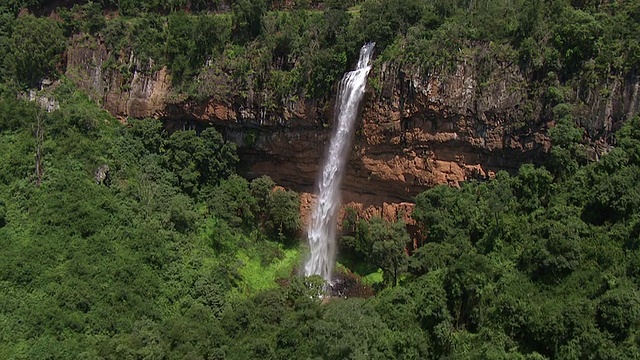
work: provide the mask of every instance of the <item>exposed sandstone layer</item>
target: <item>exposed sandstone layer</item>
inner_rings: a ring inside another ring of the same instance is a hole
[[[346,208],[352,208],[361,218],[370,219],[375,216],[390,222],[401,220],[410,225],[414,225],[415,221],[410,216],[415,204],[409,202],[389,203],[382,203],[380,206],[366,205],[360,202],[351,201],[344,204],[338,216],[338,224],[341,224],[346,213]],[[304,229],[308,226],[310,221],[313,208],[318,195],[304,192],[300,194],[301,201],[300,208],[301,219]]]
[[[448,183],[454,185],[471,178],[484,178],[500,170],[514,171],[524,162],[542,163],[550,147],[547,131],[553,125],[549,109],[539,102],[540,94],[534,94],[517,66],[492,59],[489,74],[473,58],[458,62],[452,70],[428,73],[387,63],[371,72],[377,86],[369,86],[356,132],[352,153],[343,187],[343,201],[384,208],[385,204],[409,201],[418,193],[436,184]],[[251,93],[245,98],[216,96],[204,101],[171,101],[170,78],[165,67],[152,71],[153,64],[141,61],[130,53],[124,71],[107,66],[109,55],[104,45],[97,39],[77,35],[67,53],[67,75],[106,109],[118,117],[155,117],[175,128],[212,124],[239,145],[245,175],[249,177],[267,174],[279,184],[304,192],[313,192],[315,180],[331,133],[332,105],[321,100],[291,100],[276,111],[263,109]],[[582,104],[581,124],[592,141],[594,158],[607,148],[611,133],[625,120],[640,111],[640,80],[636,77],[616,79],[587,90],[574,88],[575,98]],[[221,80],[215,86],[230,89],[234,86]]]
[[[143,61],[135,57],[133,53],[128,54],[128,60],[123,68],[116,69],[114,64],[108,62],[110,55],[103,43],[95,38],[83,35],[75,35],[72,39],[72,44],[66,53],[67,68],[66,73],[67,77],[114,116],[123,119],[130,117],[140,118],[149,117],[158,117],[163,114],[166,107],[170,90],[171,81],[166,66],[154,71],[145,71],[141,69],[154,69],[152,60]]]

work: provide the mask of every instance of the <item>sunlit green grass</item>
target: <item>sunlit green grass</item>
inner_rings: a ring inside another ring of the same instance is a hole
[[[347,272],[351,272],[359,276],[363,285],[370,286],[379,283],[383,283],[383,273],[382,269],[375,269],[368,266],[364,263],[360,262],[348,261],[347,259],[343,259],[349,266],[338,262],[336,266],[338,271]]]
[[[237,254],[236,258],[244,264],[239,271],[242,278],[242,284],[239,289],[243,294],[248,295],[278,286],[276,280],[286,278],[290,276],[294,269],[300,262],[300,250],[296,248],[283,250],[283,257],[265,266],[261,262],[260,257],[242,251]]]
[[[356,18],[360,16],[361,5],[356,5],[347,9],[347,13],[353,17],[357,17]]]
[[[368,274],[362,277],[362,284],[364,285],[371,286],[375,284],[382,283],[383,281],[383,273],[382,269],[377,269],[377,271]]]

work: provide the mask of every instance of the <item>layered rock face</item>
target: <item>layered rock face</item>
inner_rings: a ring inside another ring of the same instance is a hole
[[[66,76],[114,116],[123,119],[130,117],[140,118],[157,116],[163,112],[167,105],[171,82],[167,69],[163,67],[158,70],[144,72],[139,69],[153,69],[153,63],[149,60],[143,61],[136,58],[133,53],[128,54],[128,59],[124,69],[116,69],[116,64],[109,64],[110,55],[102,42],[95,38],[82,35],[75,35],[71,40],[72,44],[66,53]]]
[[[485,178],[500,170],[514,171],[524,162],[542,163],[550,147],[547,131],[553,124],[550,113],[539,101],[534,101],[526,80],[516,65],[494,62],[491,72],[479,75],[478,65],[469,59],[446,71],[429,73],[392,64],[385,64],[372,70],[370,77],[374,78],[365,98],[343,187],[344,201],[384,208],[383,204],[409,201],[418,193],[436,184],[456,184],[470,178]],[[153,117],[165,121],[169,127],[177,128],[202,123],[214,124],[228,139],[238,143],[245,175],[252,177],[267,174],[279,184],[303,192],[312,192],[331,133],[333,104],[310,100],[290,101],[275,112],[263,109],[249,96],[243,99],[218,97],[198,102],[171,102],[171,80],[165,68],[141,73],[141,61],[130,55],[128,76],[104,66],[109,56],[104,46],[96,38],[76,37],[67,54],[67,76],[117,117]],[[594,157],[606,149],[612,132],[625,120],[640,111],[640,81],[637,76],[612,81],[587,91],[575,90],[583,104],[584,116],[580,120],[592,142]],[[145,62],[144,68],[154,68]]]

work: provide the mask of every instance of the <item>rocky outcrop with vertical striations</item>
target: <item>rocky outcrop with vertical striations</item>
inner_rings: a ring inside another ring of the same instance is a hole
[[[445,70],[424,72],[417,68],[390,63],[375,67],[370,76],[377,78],[366,95],[343,188],[345,200],[371,205],[409,201],[418,193],[436,184],[448,183],[455,185],[470,178],[485,178],[500,170],[514,171],[523,163],[543,163],[550,148],[547,130],[554,125],[549,106],[541,100],[545,94],[533,88],[516,65],[489,58],[481,68],[476,58],[470,57]],[[151,60],[137,59],[133,53],[117,68],[108,64],[109,54],[99,39],[77,35],[67,52],[67,76],[112,114],[119,117],[153,117],[163,120],[170,127],[181,127],[185,124],[212,124],[238,144],[245,174],[249,177],[267,174],[279,184],[300,191],[313,192],[315,179],[330,135],[333,107],[330,99],[292,99],[276,111],[264,109],[250,98],[216,96],[199,101],[182,100],[172,92],[170,76],[164,67],[155,69]],[[612,133],[626,120],[640,111],[640,78],[629,74],[588,89],[574,88],[571,93],[581,113],[580,122],[591,145],[594,158],[608,147]]]

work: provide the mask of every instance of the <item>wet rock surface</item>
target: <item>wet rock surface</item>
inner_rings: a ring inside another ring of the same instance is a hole
[[[373,296],[374,292],[372,288],[362,284],[360,278],[351,273],[337,273],[332,284],[328,284],[327,289],[327,294],[328,298],[347,298],[356,297],[367,298]]]

